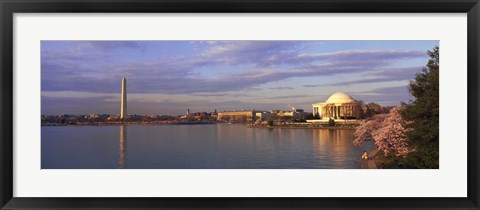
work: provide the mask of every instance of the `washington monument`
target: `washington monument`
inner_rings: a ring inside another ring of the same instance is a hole
[[[124,117],[126,117],[127,113],[127,94],[126,87],[127,89],[126,79],[127,78],[123,77],[122,82],[122,87],[121,104],[121,112],[120,117],[123,121]]]

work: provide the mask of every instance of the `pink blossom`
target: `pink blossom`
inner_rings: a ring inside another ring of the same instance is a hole
[[[394,154],[398,156],[402,156],[412,151],[404,135],[405,129],[404,127],[405,123],[400,113],[400,107],[393,107],[388,114],[379,114],[375,115],[370,119],[361,123],[357,128],[355,132],[355,140],[352,142],[356,145],[361,145],[367,141],[374,141],[378,148],[383,151],[385,155]]]

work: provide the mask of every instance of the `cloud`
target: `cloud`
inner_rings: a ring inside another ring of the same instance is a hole
[[[119,82],[122,76],[127,76],[129,91],[133,93],[216,93],[230,91],[240,91],[258,87],[267,83],[276,82],[296,77],[328,76],[364,72],[392,72],[392,75],[375,77],[379,80],[392,81],[396,75],[402,75],[384,67],[390,62],[402,59],[424,57],[425,53],[415,50],[351,50],[326,53],[304,53],[298,50],[306,42],[284,41],[227,41],[210,43],[198,56],[179,56],[156,60],[136,62],[119,61],[109,63],[107,57],[114,53],[112,49],[127,48],[138,49],[138,42],[76,42],[75,47],[65,49],[65,51],[57,50],[42,50],[42,90],[49,91],[80,91],[114,93],[119,92]],[[233,72],[223,72],[215,77],[202,77],[198,69],[203,68],[221,67],[226,65],[244,65],[245,70]],[[375,82],[375,78],[370,78],[352,82]],[[104,53],[102,50],[92,51],[91,48],[100,49],[111,49]],[[321,85],[313,84],[308,84],[303,87],[316,87]],[[287,90],[291,87],[277,87],[277,90]],[[245,66],[245,64],[253,64],[254,66]],[[330,85],[342,85],[340,83]]]
[[[80,42],[80,44],[88,45],[85,47],[90,47],[107,50],[121,48],[141,49],[144,47],[137,42],[133,41],[86,41],[84,42]]]
[[[370,61],[374,60],[379,61],[395,60],[409,58],[425,57],[426,52],[421,50],[348,50],[344,51],[330,52],[325,53],[311,54],[301,54],[297,57],[310,60],[325,59],[346,62],[347,61],[353,61],[357,62],[366,61]]]
[[[408,59],[413,58],[426,57],[425,51],[419,50],[350,50],[321,53],[303,53],[297,50],[306,42],[282,41],[237,41],[233,42],[223,42],[215,44],[201,55],[209,59],[212,59],[219,63],[230,64],[243,64],[248,63],[256,65],[260,67],[265,67],[277,65],[303,65],[308,66],[315,62],[320,62],[324,64],[348,66],[354,65],[367,66],[375,66],[384,65],[390,62],[402,59]]]
[[[287,96],[282,96],[270,97],[267,99],[293,99],[298,98],[313,97],[317,97],[319,96],[305,95],[285,95]]]
[[[354,80],[337,82],[333,83],[319,84],[311,84],[303,85],[303,87],[314,87],[337,86],[347,86],[357,84],[373,83],[384,82],[399,81],[410,80],[414,78],[416,73],[421,72],[423,66],[416,66],[418,67],[396,68],[388,68],[369,72],[365,72],[364,77],[368,78]]]
[[[42,49],[41,48],[42,55],[42,63],[45,62],[51,61],[55,62],[60,61],[68,61],[66,60],[81,62],[94,60],[95,61],[102,60],[108,57],[114,56],[118,53],[123,49],[134,50],[144,50],[144,46],[137,42],[133,41],[41,41]],[[64,43],[71,44],[66,49],[58,50],[58,49],[49,47],[50,45],[54,45],[57,43]]]
[[[273,87],[269,89],[278,90],[292,90],[295,88],[291,87]]]
[[[215,56],[228,54],[233,53],[245,53],[268,52],[275,52],[279,50],[287,50],[297,45],[302,42],[294,41],[223,41],[219,42],[210,42],[215,45],[211,48],[206,50],[204,55],[209,56]]]
[[[95,98],[120,98],[119,94],[99,93],[90,92],[76,91],[42,91],[41,95],[45,97],[56,98],[74,98],[78,99]]]
[[[118,102],[109,101],[99,97],[95,98],[88,98],[88,101],[84,98],[74,98],[42,96],[41,99],[41,114],[58,114],[62,113],[67,114],[110,114],[119,113],[120,107]]]
[[[225,93],[207,93],[203,94],[201,93],[197,93],[193,95],[196,95],[194,96],[210,97],[219,97],[228,96],[231,94]]]
[[[226,97],[224,96],[233,97],[240,97],[249,96],[248,94],[236,93],[197,93],[192,95],[195,95],[193,96],[208,97]]]
[[[363,100],[365,102],[373,102],[378,103],[382,105],[398,105],[402,102],[407,102],[413,98],[408,92],[408,88],[405,84],[405,86],[399,86],[379,88],[368,91],[359,92],[355,92],[351,93],[352,97],[353,97],[359,100]]]
[[[422,67],[417,64],[409,66],[407,61],[421,58],[427,61],[428,57],[423,50],[392,49],[386,50],[343,50],[319,53],[311,50],[306,52],[303,47],[315,42],[305,41],[246,41],[182,42],[163,42],[182,53],[171,56],[158,55],[152,46],[160,42],[92,41],[44,41],[42,45],[41,81],[42,95],[51,99],[57,97],[48,92],[64,92],[67,96],[69,91],[100,94],[87,100],[96,100],[101,97],[120,93],[121,78],[126,75],[129,94],[151,94],[188,95],[194,97],[215,97],[219,98],[252,97],[248,92],[261,91],[268,92],[294,90],[293,85],[282,82],[292,79],[304,79],[336,76],[335,82],[320,84],[304,84],[303,87],[346,86],[350,85],[410,80],[414,78],[415,73],[420,72]],[[282,96],[276,99],[300,98],[304,93],[296,95]],[[398,68],[394,64],[399,62],[409,67]],[[143,51],[148,51],[149,59],[144,59]],[[148,103],[166,102],[159,99]],[[359,75],[357,79],[351,79],[351,75]]]
[[[338,69],[334,66],[308,70],[298,71],[293,71],[286,69],[250,69],[235,73],[223,75],[217,78],[208,78],[196,77],[194,73],[190,71],[187,65],[177,68],[167,63],[160,62],[152,64],[143,64],[126,66],[116,71],[107,71],[99,74],[94,77],[90,77],[74,73],[63,76],[61,80],[57,77],[52,77],[47,74],[42,75],[42,90],[70,90],[114,93],[120,91],[119,85],[123,74],[127,77],[129,92],[136,93],[199,93],[235,91],[243,90],[272,82],[280,81],[294,77],[324,76],[340,74],[346,74],[350,72],[358,72],[362,70],[355,67],[347,68],[343,67]],[[372,72],[380,77],[341,82],[319,85],[304,85],[304,87],[315,87],[328,85],[333,86],[388,81],[402,80],[413,78],[415,72],[410,71],[413,69],[422,69],[418,67],[400,70],[396,69],[384,69],[383,72],[390,72],[390,74]],[[271,89],[283,90],[292,89],[289,87],[279,87]],[[88,72],[79,70],[84,73]]]

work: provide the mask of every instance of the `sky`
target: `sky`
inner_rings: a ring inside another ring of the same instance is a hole
[[[334,92],[345,92],[356,100],[378,103],[385,106],[396,105],[411,100],[407,85],[425,66],[429,58],[426,52],[438,45],[438,41],[422,41],[41,41],[41,104],[42,114],[116,114],[120,112],[121,80],[125,76],[127,80],[127,90],[128,114],[144,114],[177,115],[184,114],[188,108],[192,112],[206,112],[248,109],[262,110],[299,108],[311,112],[312,104],[324,101]]]

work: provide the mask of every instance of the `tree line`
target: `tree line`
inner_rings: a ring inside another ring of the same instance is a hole
[[[422,72],[416,74],[415,78],[409,82],[408,87],[410,93],[414,99],[407,102],[402,102],[401,106],[390,108],[379,113],[379,108],[371,107],[371,115],[368,120],[362,122],[355,132],[355,137],[354,144],[361,145],[367,141],[373,141],[385,157],[390,157],[390,163],[393,167],[400,165],[405,168],[439,168],[439,47],[437,46],[431,50],[426,51],[430,58]]]

